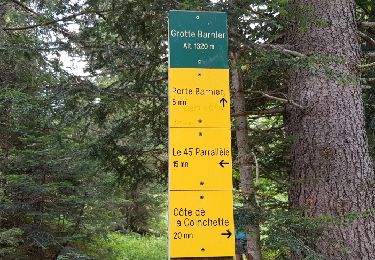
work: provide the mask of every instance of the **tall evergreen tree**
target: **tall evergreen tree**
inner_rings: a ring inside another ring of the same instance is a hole
[[[2,0],[0,7],[1,12],[0,65],[0,133],[1,137],[0,146],[0,245],[0,259],[56,259],[64,247],[73,244],[97,230],[101,225],[97,221],[103,205],[96,200],[103,192],[101,187],[106,185],[105,181],[98,181],[97,175],[103,170],[89,156],[90,151],[84,141],[85,137],[81,128],[84,125],[77,112],[74,119],[69,115],[72,101],[83,104],[83,99],[71,88],[75,86],[76,78],[64,72],[57,61],[46,57],[50,50],[56,47],[49,40],[43,41],[43,33],[33,27],[26,26],[32,9],[17,1],[4,3]],[[102,196],[102,200],[106,201],[106,196]]]
[[[326,217],[325,229],[320,238],[310,242],[313,249],[326,259],[375,259],[375,236],[373,211],[374,207],[374,174],[368,148],[365,130],[363,104],[361,95],[362,89],[359,80],[360,47],[358,43],[354,0],[332,0],[316,1],[294,0],[289,2],[290,26],[285,40],[294,50],[312,59],[306,64],[295,67],[289,70],[288,87],[288,98],[300,106],[289,105],[287,112],[287,128],[291,138],[290,161],[290,180],[289,203],[293,209],[301,210],[303,216]],[[305,256],[300,252],[294,252],[293,259],[301,259]]]

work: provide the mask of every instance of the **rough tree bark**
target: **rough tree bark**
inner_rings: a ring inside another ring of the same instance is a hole
[[[285,40],[294,50],[309,56],[314,55],[341,59],[341,63],[335,60],[320,62],[314,66],[300,66],[290,70],[288,82],[288,95],[290,99],[304,107],[304,110],[290,105],[287,110],[287,127],[291,138],[290,167],[290,175],[291,187],[289,193],[290,207],[301,209],[304,216],[329,216],[342,220],[350,213],[362,213],[374,210],[374,174],[369,154],[364,122],[364,115],[360,84],[356,79],[360,76],[356,68],[360,61],[360,47],[356,37],[355,0],[289,0],[289,13],[294,17]],[[345,226],[334,221],[325,224],[325,230],[320,238],[311,242],[312,248],[326,259],[345,259],[356,260],[375,259],[375,224],[373,212],[365,217],[359,214],[351,220],[346,219]],[[302,259],[302,256],[295,253],[293,259]]]
[[[246,116],[246,111],[245,100],[242,81],[240,72],[237,68],[238,64],[238,54],[232,51],[230,54],[232,68],[231,72],[232,78],[232,87],[234,107],[234,111],[236,115],[235,121],[236,135],[240,173],[240,186],[245,202],[244,207],[255,214],[259,212],[259,208],[256,202],[256,191],[254,185],[252,171],[253,173],[253,159],[250,148],[248,132],[248,124]],[[247,250],[252,260],[261,260],[260,235],[259,224],[259,220],[254,220],[254,223],[247,224]]]

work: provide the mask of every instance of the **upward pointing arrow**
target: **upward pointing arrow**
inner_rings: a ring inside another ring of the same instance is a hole
[[[227,100],[224,98],[223,97],[220,101],[221,104],[222,102],[223,109],[225,107],[225,103],[227,103]]]

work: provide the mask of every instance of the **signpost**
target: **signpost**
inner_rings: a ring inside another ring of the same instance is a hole
[[[191,68],[185,69],[170,68],[169,73],[169,79],[170,93],[169,91],[170,107],[169,113],[170,119],[170,127],[230,127],[229,81],[229,73],[227,69],[195,69]]]
[[[227,256],[232,254],[233,250],[233,223],[232,200],[231,191],[180,191],[174,193],[170,200],[170,224],[171,232],[170,236],[171,242],[171,256],[178,257],[217,256]]]
[[[234,255],[234,235],[232,185],[230,126],[230,106],[228,57],[228,42],[226,13],[217,12],[171,11],[169,17],[169,172],[169,256],[173,259],[181,258],[198,259],[231,259]]]
[[[170,159],[170,176],[169,180],[171,189],[176,190],[232,190],[232,184],[231,152],[230,131],[225,128],[170,128],[170,145],[169,149]]]
[[[206,12],[184,11],[171,11],[169,14],[169,48],[170,52],[169,61],[170,68],[213,68],[228,69],[228,46],[227,23],[227,17],[226,13],[220,12]]]

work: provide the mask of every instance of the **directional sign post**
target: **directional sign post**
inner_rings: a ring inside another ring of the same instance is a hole
[[[170,202],[170,211],[171,247],[170,252],[173,257],[202,257],[231,256],[233,253],[233,211],[223,209],[223,207],[233,207],[232,200],[231,191],[172,191]]]
[[[169,73],[169,81],[170,91],[169,95],[170,105],[169,115],[170,121],[170,127],[230,127],[230,106],[228,102],[230,98],[229,91],[229,73],[228,69],[184,69],[170,68]]]
[[[172,190],[232,190],[231,149],[230,131],[226,128],[170,128],[170,145],[169,149],[170,161],[170,175],[169,182]]]
[[[228,42],[226,13],[216,12],[171,11],[169,15],[169,254],[172,259],[189,257],[198,259],[224,257],[234,257],[234,234],[232,187],[232,162],[231,151],[229,73],[228,64]]]

